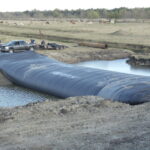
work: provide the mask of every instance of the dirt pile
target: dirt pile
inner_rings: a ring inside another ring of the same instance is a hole
[[[111,35],[124,36],[128,36],[132,35],[132,34],[126,31],[120,30],[118,30],[109,34]]]
[[[149,140],[150,138],[150,103],[146,103],[142,105],[134,106],[129,105],[116,102],[106,101],[99,97],[90,96],[88,97],[79,97],[69,98],[65,100],[61,100],[56,102],[48,100],[42,103],[31,104],[23,107],[19,107],[10,109],[0,109],[0,145],[1,149],[6,150],[16,150],[20,149],[29,150],[47,150],[54,149],[61,150],[70,149],[74,150],[78,149],[89,150],[93,149],[106,150],[130,150],[128,149],[137,150],[148,150],[150,146]]]

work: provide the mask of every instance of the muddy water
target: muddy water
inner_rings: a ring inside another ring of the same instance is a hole
[[[125,73],[130,74],[141,75],[146,76],[150,76],[150,66],[148,67],[142,67],[132,66],[127,63],[126,64],[127,59],[120,59],[116,60],[108,61],[103,60],[99,61],[91,61],[80,63],[77,65],[88,67],[100,69],[113,71]]]
[[[0,107],[9,107],[22,106],[27,104],[30,103],[41,101],[43,101],[49,98],[56,98],[45,94],[40,94],[42,93],[36,92],[25,88],[17,87],[19,86],[10,85],[8,86],[0,86]]]

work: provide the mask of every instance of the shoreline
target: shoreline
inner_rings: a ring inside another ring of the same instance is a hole
[[[78,63],[86,61],[103,60],[110,60],[121,59],[129,57],[133,54],[133,52],[129,50],[123,49],[119,50],[121,49],[112,48],[106,49],[93,48],[83,47],[76,46],[78,47],[71,47],[67,49],[62,50],[37,50],[38,53],[43,54],[51,58],[53,58],[59,61],[61,61],[65,63],[69,63],[71,64]]]

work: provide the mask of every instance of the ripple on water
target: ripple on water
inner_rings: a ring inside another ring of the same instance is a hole
[[[16,86],[1,86],[0,89],[0,107],[10,107],[21,106],[31,103],[36,102],[40,102],[45,100],[51,97],[51,96],[37,92],[24,88],[23,88]]]

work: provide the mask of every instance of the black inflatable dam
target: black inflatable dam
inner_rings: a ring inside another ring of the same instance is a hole
[[[27,51],[27,52],[8,54],[4,54],[0,53],[0,69],[3,74],[10,80],[14,83],[25,87],[40,91],[64,98],[75,96],[80,96],[91,95],[100,96],[106,99],[110,99],[110,100],[123,102],[131,104],[137,104],[150,101],[150,77],[140,76],[121,73],[85,67],[78,66],[76,65],[66,64],[36,53],[35,52]]]

